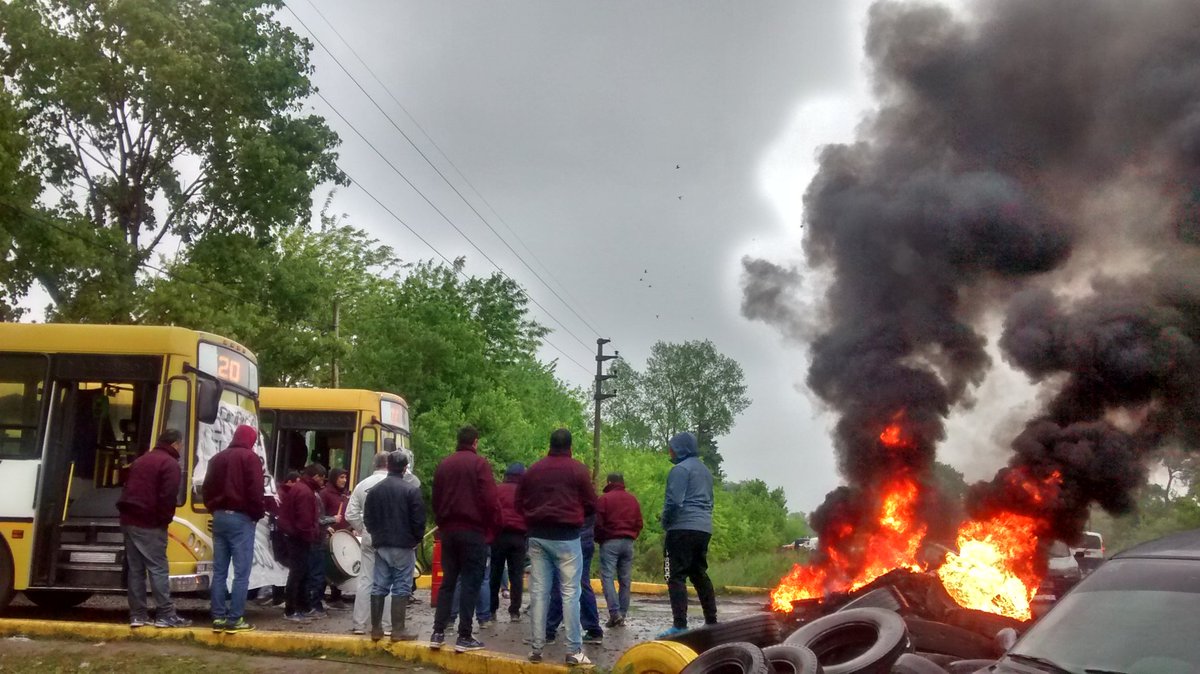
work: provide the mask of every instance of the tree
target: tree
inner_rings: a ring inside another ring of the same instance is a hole
[[[17,233],[16,248],[22,256],[35,256],[36,277],[55,303],[53,318],[123,322],[137,318],[141,274],[166,236],[190,242],[209,234],[250,236],[256,240],[309,217],[313,187],[324,181],[345,181],[335,164],[336,136],[319,116],[299,116],[303,100],[312,92],[309,44],[272,18],[281,2],[254,0],[130,0],[99,2],[87,0],[14,0],[0,4],[0,22],[5,28],[0,64],[30,128],[31,164],[44,187],[61,195],[53,209],[60,232],[50,236],[38,231]]]
[[[393,250],[327,212],[328,202],[318,229],[305,226],[281,228],[263,242],[243,233],[211,234],[201,238],[168,264],[170,275],[153,278],[144,302],[143,317],[152,322],[183,325],[220,334],[237,340],[258,353],[262,385],[287,385],[332,386],[331,362],[346,359],[353,345],[355,317],[370,310],[364,307],[393,283],[389,277],[399,268]],[[335,307],[347,328],[334,332]]]
[[[701,457],[715,474],[721,474],[721,459],[714,439],[729,432],[736,418],[751,402],[746,393],[743,371],[737,362],[718,352],[710,340],[675,343],[656,342],[653,346],[643,374],[621,363],[614,365],[615,385],[620,393],[612,409],[614,421],[627,440],[642,440],[664,447],[671,436],[682,431],[691,431],[701,438]]]
[[[1164,489],[1164,498],[1169,501],[1173,498],[1174,487],[1179,484],[1185,494],[1191,494],[1196,485],[1197,477],[1200,473],[1200,458],[1193,452],[1178,446],[1171,446],[1159,451],[1159,459],[1167,473],[1167,482]]]
[[[24,132],[24,120],[11,95],[4,87],[0,86],[0,321],[18,320],[22,312],[16,305],[32,281],[32,268],[22,263],[24,256],[17,238],[18,233],[36,226],[29,218],[38,190],[37,179],[26,169],[30,142]]]

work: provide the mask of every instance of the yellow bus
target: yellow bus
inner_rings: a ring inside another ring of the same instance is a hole
[[[356,389],[286,388],[263,387],[261,391],[261,420],[268,464],[276,480],[283,480],[289,471],[299,471],[308,463],[319,463],[328,469],[341,468],[350,473],[350,487],[372,473],[374,455],[389,447],[410,449],[410,427],[408,406],[403,398],[395,394]]]
[[[212,563],[211,520],[198,494],[209,458],[227,445],[238,423],[257,425],[258,372],[254,355],[233,341],[215,335],[176,327],[0,323],[0,609],[19,591],[39,605],[61,608],[77,605],[96,592],[124,592],[124,545],[116,506],[130,462],[151,447],[160,433],[169,428],[182,432],[181,470],[183,474],[175,519],[168,529],[168,553],[172,592],[205,592],[209,587]],[[268,475],[263,488],[274,491]]]

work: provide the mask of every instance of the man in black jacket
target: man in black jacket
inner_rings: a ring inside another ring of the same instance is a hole
[[[392,641],[410,641],[416,638],[415,634],[406,630],[406,611],[411,590],[416,548],[422,541],[426,524],[426,511],[419,488],[403,479],[409,460],[401,451],[393,451],[388,456],[388,476],[367,493],[363,517],[366,530],[371,533],[375,554],[374,577],[371,592],[371,638],[377,642],[383,638],[382,619],[385,599],[390,592],[391,598]]]

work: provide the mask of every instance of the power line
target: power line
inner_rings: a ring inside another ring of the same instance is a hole
[[[322,94],[318,91],[315,95],[365,143],[433,209],[482,256],[506,278],[516,284],[522,295],[539,308],[552,320],[584,348],[588,348],[581,338],[572,331],[505,272],[501,266],[484,251],[456,224],[439,208],[381,151],[343,114]]]
[[[537,256],[460,169],[382,80],[312,0],[304,0],[332,31],[372,78],[437,151],[440,155],[471,190],[476,195],[538,265],[562,290],[573,303],[562,303],[594,333],[600,332],[583,316],[574,310],[574,306],[583,304],[570,294],[569,290]],[[397,127],[400,132],[425,160],[491,230],[490,225],[487,221],[438,169],[411,139]],[[493,229],[492,231],[534,275],[539,276],[512,247]],[[305,26],[305,28],[328,54],[341,66],[334,54]],[[538,276],[539,280],[554,294],[553,288]],[[303,20],[296,18],[303,25]],[[294,17],[295,12],[289,8]],[[555,295],[561,302],[562,298]]]
[[[0,198],[0,203],[15,211],[19,211],[38,220],[63,234],[115,256],[129,256],[126,251],[120,251],[90,237],[63,227],[53,218],[41,212],[23,205],[16,204]],[[138,266],[155,271],[171,279],[208,291],[223,295],[241,303],[253,303],[253,301],[219,286],[205,284],[179,276],[169,269],[165,269],[144,260],[138,260]],[[358,187],[398,221],[407,228],[440,257],[444,260],[460,275],[467,278],[462,269],[457,269],[449,259],[412,229],[389,208],[359,183],[355,182]],[[582,370],[591,373],[588,369],[548,339],[542,338],[542,342],[554,349]]]
[[[450,259],[423,237],[388,206],[356,180],[340,165],[339,168],[353,184],[393,218],[412,233],[460,275],[464,278],[468,278],[463,270],[453,263]],[[585,372],[590,374],[590,370],[565,351],[545,337],[541,337],[541,341],[555,350],[568,360]],[[521,287],[517,283],[518,290]]]
[[[344,73],[390,123],[480,219],[488,228],[554,296],[592,330],[599,333],[589,324],[552,288],[522,258],[430,160],[363,86],[321,41],[290,6],[285,5],[308,34],[325,50]],[[475,249],[503,275],[513,281],[502,267],[489,256],[389,160],[327,99],[318,90],[315,94],[390,166],[398,175]],[[573,338],[585,349],[591,349],[587,344],[526,291],[522,290],[523,294]]]

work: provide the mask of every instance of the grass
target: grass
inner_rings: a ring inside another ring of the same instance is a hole
[[[709,576],[715,586],[746,586],[774,588],[795,564],[807,560],[794,552],[784,552],[771,551],[754,553],[716,563],[709,563]]]
[[[798,563],[804,563],[807,559],[807,552],[783,551],[772,550],[752,552],[730,559],[717,562],[710,561],[708,572],[713,584],[719,588],[723,586],[743,586],[772,588]],[[664,583],[660,554],[652,560],[635,560],[634,569],[634,580],[655,583]],[[599,578],[598,565],[593,571],[593,577]]]

